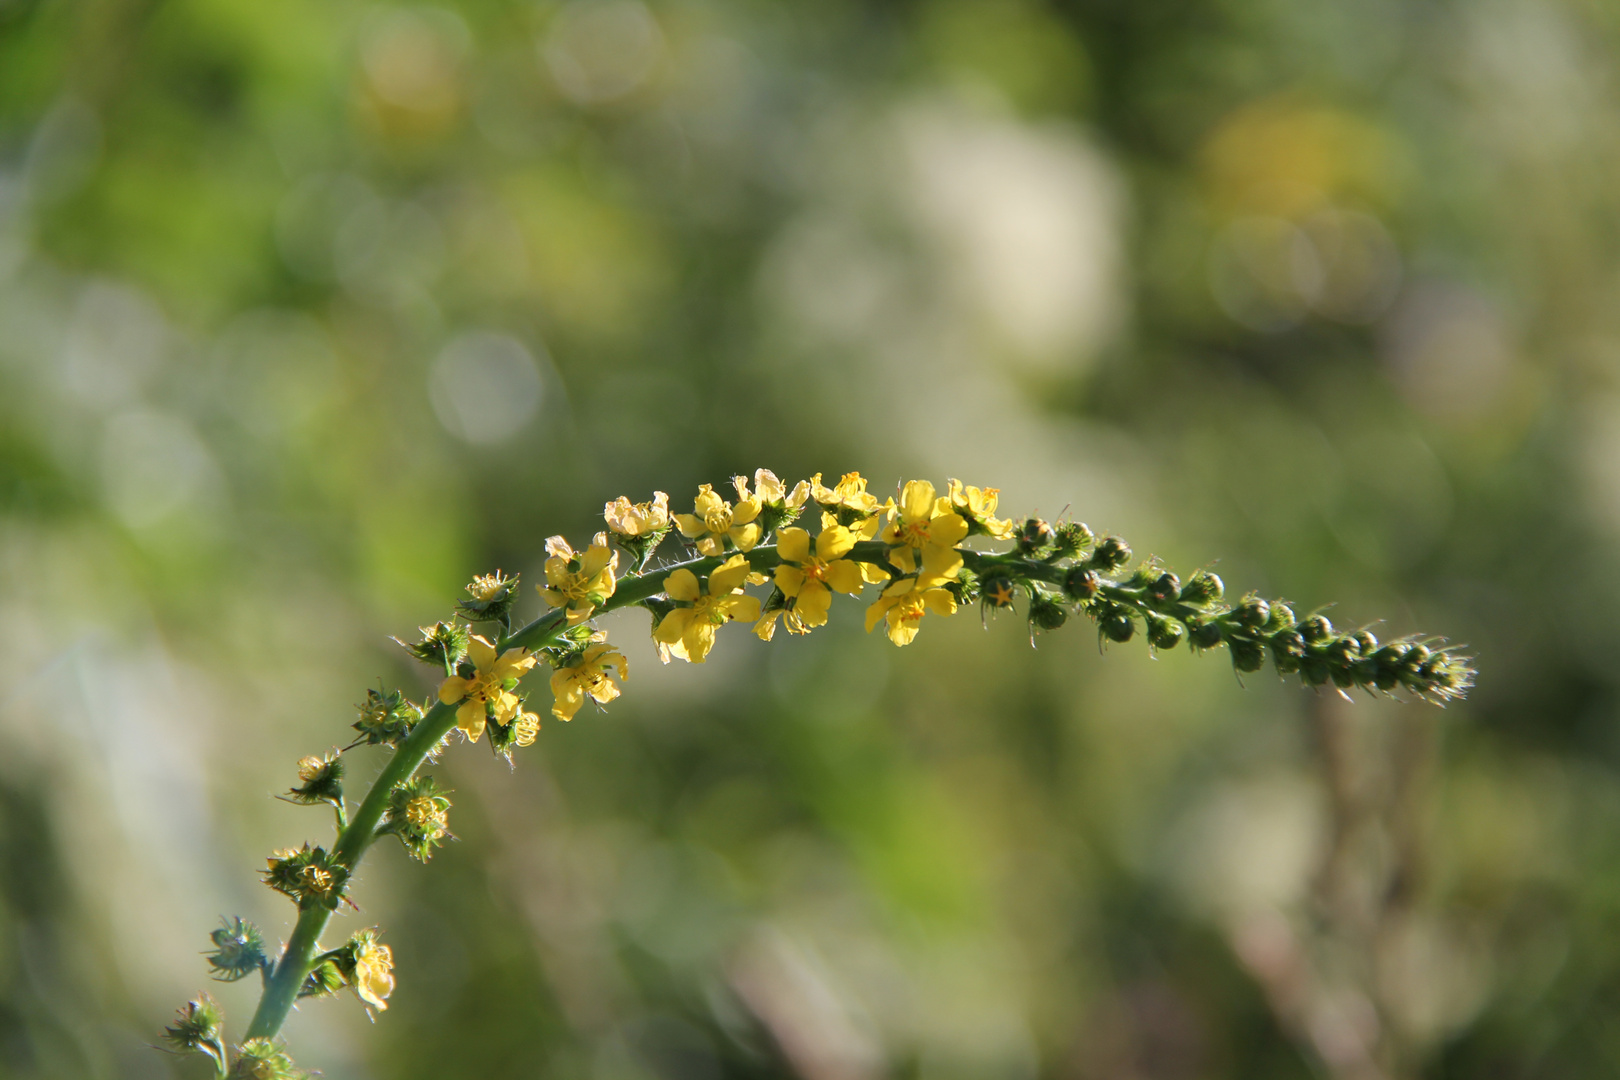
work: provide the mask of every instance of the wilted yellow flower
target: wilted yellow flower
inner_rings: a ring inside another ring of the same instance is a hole
[[[755,521],[762,507],[756,497],[744,496],[734,507],[714,491],[711,485],[703,484],[695,500],[693,514],[676,514],[675,519],[683,535],[696,541],[698,552],[709,557],[723,554],[727,538],[741,551],[751,550],[761,538],[762,530]],[[739,493],[746,492],[746,480],[739,485]]]
[[[632,504],[627,497],[621,496],[604,506],[604,517],[610,529],[615,533],[630,537],[644,536],[664,528],[670,523],[667,493],[656,490],[653,501]]]
[[[1016,525],[1011,521],[994,517],[999,501],[999,489],[968,486],[953,478],[948,481],[948,498],[953,509],[971,524],[979,526],[987,534],[996,539],[1004,540],[1011,539],[1016,531]]]
[[[515,745],[523,747],[531,745],[535,742],[541,725],[539,715],[533,712],[524,710],[519,713],[512,726]]]
[[[568,625],[574,625],[589,618],[595,608],[605,602],[615,591],[619,553],[610,550],[606,532],[596,533],[590,546],[582,552],[575,552],[563,536],[552,536],[545,541],[545,548],[549,556],[545,564],[547,585],[537,587],[552,608],[566,608]]]
[[[942,585],[956,575],[961,565],[961,557],[956,552],[930,545],[922,553],[922,570],[915,576],[901,578],[891,583],[868,609],[866,615],[866,628],[869,633],[881,621],[887,621],[887,636],[898,646],[906,645],[916,636],[919,621],[929,611],[942,616],[954,614],[957,608],[955,597]]]
[[[621,682],[627,678],[627,660],[621,653],[601,640],[588,645],[572,665],[558,668],[552,673],[550,685],[555,699],[552,714],[562,721],[571,720],[588,696],[603,704],[616,699],[621,691],[610,675],[615,669]],[[534,735],[530,732],[527,743],[523,741],[523,732],[518,733],[519,746],[533,741]],[[538,731],[538,717],[534,717],[534,730]]]
[[[395,987],[395,981],[390,947],[374,941],[369,932],[361,936],[356,948],[353,984],[357,994],[363,1001],[381,1011],[387,1009],[387,999]]]
[[[931,482],[914,480],[905,484],[895,516],[883,531],[881,539],[891,545],[890,562],[906,574],[916,573],[916,554],[936,550],[951,553],[958,569],[962,563],[961,555],[954,553],[955,546],[965,538],[968,530],[967,520],[952,510],[950,499],[937,497]],[[953,568],[946,576],[954,577],[956,572]]]
[[[804,623],[791,609],[777,608],[763,614],[756,622],[752,630],[755,635],[765,642],[773,640],[778,619],[790,634],[800,635],[809,633],[811,628]]]
[[[411,799],[406,805],[405,816],[408,823],[420,831],[429,839],[436,839],[444,834],[447,828],[447,813],[440,801],[432,796],[424,794]]]
[[[505,575],[498,569],[495,573],[475,576],[474,580],[466,586],[466,590],[474,601],[486,603],[499,597],[502,592],[512,587],[517,579]]]
[[[472,742],[480,738],[486,725],[486,706],[500,723],[507,725],[518,712],[520,700],[504,685],[509,681],[515,681],[535,665],[536,659],[523,648],[508,649],[497,658],[494,645],[481,636],[473,635],[469,638],[468,657],[474,664],[475,674],[470,678],[457,675],[447,678],[440,686],[438,697],[442,704],[462,703],[457,712],[457,725]]]
[[[864,583],[859,565],[845,558],[854,547],[855,537],[847,528],[835,525],[821,530],[812,553],[808,531],[797,528],[782,529],[778,535],[777,552],[784,561],[775,570],[775,584],[791,602],[791,611],[806,628],[825,625],[833,590],[853,595],[860,593]]]
[[[319,777],[326,767],[326,762],[323,758],[314,756],[305,756],[297,761],[297,773],[299,780],[307,784]]]
[[[741,587],[749,575],[749,565],[742,555],[735,555],[708,575],[707,591],[701,590],[698,578],[685,568],[674,570],[665,581],[665,591],[669,598],[690,606],[679,606],[664,616],[654,632],[655,641],[671,655],[697,663],[703,663],[713,644],[717,627],[732,619],[753,620],[759,618],[759,598],[741,594]]]

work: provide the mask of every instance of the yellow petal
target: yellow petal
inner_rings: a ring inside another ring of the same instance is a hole
[[[809,533],[802,528],[790,527],[779,530],[777,534],[777,550],[780,557],[786,561],[802,564],[808,560],[810,553]]]
[[[929,522],[928,535],[930,542],[947,547],[953,547],[964,539],[969,531],[967,521],[961,516],[953,512],[948,512],[936,516]]]
[[[659,623],[653,634],[655,640],[666,645],[673,645],[682,639],[692,619],[692,609],[675,609],[667,614]]]
[[[742,586],[749,572],[748,560],[742,555],[734,555],[709,575],[709,595],[716,596],[727,594]]]
[[[889,608],[893,606],[894,601],[885,597],[881,597],[868,607],[865,614],[865,629],[869,634],[884,617]]]
[[[738,549],[745,552],[753,549],[762,537],[762,529],[758,524],[753,523],[735,526],[729,530],[728,534]]]
[[[471,683],[466,679],[459,676],[450,676],[442,682],[438,692],[439,701],[443,704],[453,704],[465,698]]]
[[[923,551],[923,568],[920,577],[924,586],[937,584],[956,577],[963,564],[963,558],[957,551],[929,544]]]
[[[720,540],[713,536],[706,536],[697,543],[697,550],[704,556],[715,557],[723,553],[724,547]]]
[[[686,602],[695,601],[701,594],[697,577],[684,567],[672,572],[665,582],[665,592],[671,599]]]
[[[819,582],[809,582],[800,594],[794,606],[794,611],[808,627],[826,625],[831,602],[831,592]]]
[[[929,611],[941,616],[949,616],[955,614],[957,607],[956,598],[946,589],[928,589],[922,595],[922,599]]]
[[[682,534],[688,538],[696,538],[705,534],[707,530],[705,523],[693,514],[679,514],[673,516]]]
[[[730,595],[715,602],[714,610],[729,618],[747,621],[757,619],[760,611],[760,601],[758,597],[742,595]]]
[[[823,581],[832,589],[853,595],[857,594],[862,590],[864,583],[860,566],[848,560],[839,560],[828,565],[823,573]]]
[[[888,558],[890,563],[899,569],[902,574],[911,574],[916,572],[916,566],[912,547],[902,546],[892,549],[889,553]]]
[[[778,618],[784,613],[779,609],[762,616],[755,624],[753,628],[753,633],[762,640],[768,642],[773,639]]]
[[[805,580],[804,572],[793,566],[782,564],[775,569],[775,585],[788,597],[797,596]]]
[[[714,643],[716,626],[708,620],[691,620],[681,641],[692,663],[704,663]]]
[[[489,672],[496,660],[496,653],[493,644],[480,635],[472,635],[469,640],[468,655],[480,673]]]
[[[486,726],[485,709],[483,703],[474,699],[469,699],[462,704],[457,712],[457,727],[461,729],[470,741],[477,743]]]
[[[914,480],[906,483],[902,492],[900,504],[901,513],[906,522],[925,521],[930,516],[936,496],[934,486],[927,480]]]
[[[605,704],[614,700],[620,696],[620,688],[609,679],[603,679],[596,683],[592,688],[587,691],[598,703]]]
[[[853,534],[841,526],[835,526],[821,531],[816,543],[816,556],[824,562],[831,562],[848,554],[856,542]]]
[[[547,538],[544,543],[544,548],[548,555],[561,560],[565,563],[574,556],[572,549],[566,538],[560,535],[556,535]]]

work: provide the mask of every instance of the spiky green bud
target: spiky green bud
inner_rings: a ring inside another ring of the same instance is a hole
[[[216,1067],[222,1070],[227,1062],[223,1037],[224,1014],[218,1003],[209,995],[203,994],[178,1010],[178,1017],[175,1023],[165,1028],[164,1039],[176,1053],[203,1053],[215,1061]]]
[[[265,952],[262,934],[255,925],[238,917],[222,921],[221,927],[211,932],[210,938],[216,948],[205,956],[214,971],[214,976],[218,981],[232,982],[268,968],[270,962]]]
[[[304,1080],[309,1075],[297,1067],[278,1042],[265,1038],[251,1038],[238,1047],[238,1057],[229,1075],[229,1080]]]

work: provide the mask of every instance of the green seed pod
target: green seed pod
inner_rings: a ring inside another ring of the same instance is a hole
[[[1251,629],[1259,629],[1265,627],[1270,617],[1271,607],[1266,600],[1254,594],[1248,594],[1239,604],[1234,612],[1236,619],[1241,625]]]
[[[1163,602],[1176,599],[1180,595],[1181,585],[1179,578],[1172,572],[1166,571],[1157,577],[1149,587],[1149,594],[1156,600]]]
[[[1148,641],[1154,648],[1167,650],[1176,647],[1187,635],[1186,629],[1178,621],[1155,612],[1147,612],[1146,616]]]
[[[1034,628],[1045,631],[1057,630],[1065,624],[1069,613],[1065,607],[1048,594],[1037,592],[1032,599],[1029,608],[1029,621]]]
[[[1200,606],[1206,606],[1222,599],[1224,592],[1224,584],[1218,576],[1211,572],[1201,570],[1194,573],[1181,590],[1180,597],[1183,601]]]
[[[1037,556],[1044,555],[1055,541],[1056,535],[1051,525],[1043,519],[1031,517],[1022,524],[1016,538],[1016,546],[1020,554],[1027,556]]]
[[[1194,617],[1188,619],[1186,624],[1189,634],[1190,645],[1196,649],[1209,649],[1221,645],[1222,635],[1219,625],[1213,620]]]
[[[422,717],[423,710],[397,690],[386,691],[368,690],[366,700],[355,707],[359,718],[352,726],[368,745],[398,745]]]
[[[1070,569],[1065,577],[1063,586],[1065,594],[1075,601],[1086,601],[1095,597],[1100,587],[1100,579],[1096,571],[1083,566],[1077,566]]]
[[[449,671],[466,656],[470,634],[469,628],[452,620],[448,622],[439,622],[427,627],[420,627],[421,641],[414,643],[406,643],[396,638],[392,639],[407,650],[416,659]]]
[[[1098,542],[1088,561],[1093,566],[1103,573],[1113,572],[1124,566],[1131,558],[1131,550],[1128,544],[1118,537],[1108,536]]]
[[[1333,639],[1327,646],[1325,652],[1330,661],[1339,666],[1348,669],[1351,664],[1361,658],[1361,645],[1357,638],[1351,635],[1342,635]]]
[[[218,1003],[207,994],[203,994],[180,1009],[176,1022],[165,1029],[164,1039],[176,1053],[201,1052],[213,1059],[222,1071],[226,1063],[226,1053],[223,1038],[224,1014]]]
[[[323,997],[328,996],[344,988],[345,980],[337,965],[329,960],[319,964],[309,972],[298,994],[298,998]]]
[[[1367,630],[1360,630],[1354,636],[1357,642],[1360,655],[1366,657],[1371,656],[1379,649],[1379,642],[1376,636]]]
[[[1286,674],[1298,671],[1302,659],[1306,653],[1306,644],[1300,633],[1291,629],[1282,631],[1271,638],[1270,643],[1274,663],[1280,673]]]
[[[239,1047],[239,1056],[227,1080],[302,1080],[307,1074],[297,1068],[290,1056],[286,1054],[279,1043],[267,1038],[250,1038]]]
[[[1230,649],[1234,668],[1241,673],[1249,673],[1257,671],[1264,667],[1267,652],[1260,641],[1251,638],[1234,636],[1228,638],[1228,645]]]
[[[1313,615],[1306,619],[1300,626],[1300,630],[1306,641],[1315,644],[1327,641],[1335,634],[1332,624],[1324,615]]]
[[[233,982],[265,968],[270,964],[265,952],[262,934],[255,925],[237,917],[223,922],[222,926],[211,933],[210,937],[216,949],[205,955],[214,972],[214,977],[220,981]]]

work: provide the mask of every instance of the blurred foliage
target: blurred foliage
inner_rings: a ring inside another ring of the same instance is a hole
[[[498,566],[537,581],[545,535],[588,536],[602,502],[753,472],[949,476],[1001,487],[1005,511],[1073,512],[1189,569],[1218,556],[1225,580],[1405,632],[1433,627],[1470,642],[1485,674],[1472,701],[1450,710],[1316,696],[1254,677],[1240,689],[1221,658],[1095,649],[1079,627],[1030,645],[1019,622],[943,621],[903,652],[859,635],[853,606],[811,638],[765,644],[732,630],[704,668],[659,668],[636,616],[613,624],[633,649],[625,698],[544,732],[515,772],[464,748],[434,770],[457,794],[453,843],[428,868],[379,850],[338,933],[382,925],[401,985],[375,1026],[352,1001],[307,1004],[287,1029],[298,1058],[330,1077],[1228,1077],[1609,1076],[1619,1055],[1620,951],[1620,675],[1620,329],[1613,300],[1620,201],[1620,7],[1592,0],[1212,0],[1184,5],[1079,1],[498,0],[398,7],[305,0],[0,0],[0,954],[0,1073],[21,1078],[202,1076],[149,1046],[205,981],[201,952],[222,911],[286,934],[292,909],[253,884],[266,851],[325,837],[329,815],[276,802],[299,757],[342,743],[367,685],[429,686],[385,638],[446,615],[461,582]],[[251,981],[212,986],[238,1038],[257,994]],[[349,774],[363,784],[382,750],[362,749]]]

